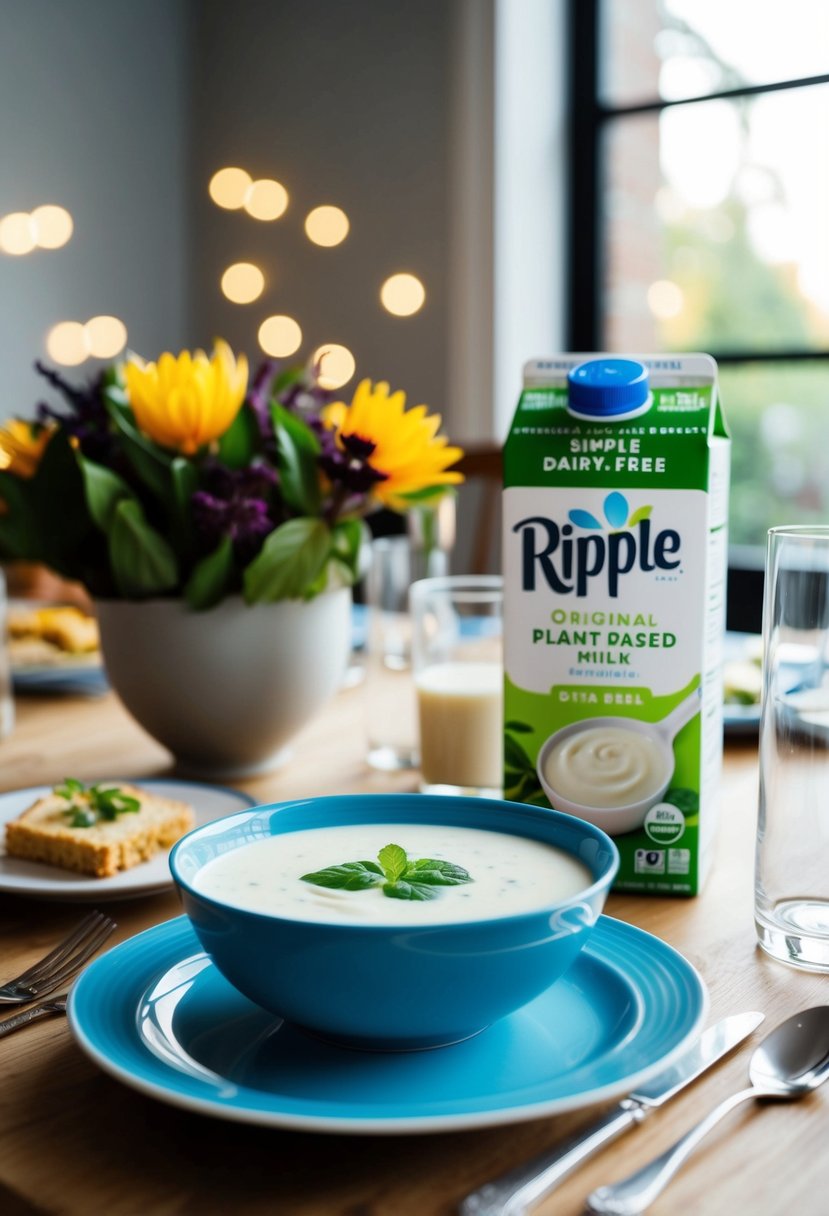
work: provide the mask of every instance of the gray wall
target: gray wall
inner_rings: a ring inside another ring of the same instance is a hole
[[[0,215],[51,201],[67,207],[75,219],[75,235],[64,249],[0,257],[0,416],[29,413],[41,390],[32,366],[53,323],[111,312],[126,321],[130,347],[149,358],[165,348],[210,343],[217,333],[258,360],[257,328],[266,315],[283,311],[298,319],[305,337],[301,357],[323,342],[342,342],[354,352],[361,373],[406,388],[410,399],[446,410],[450,66],[452,4],[439,0],[179,0],[25,0],[0,0]],[[274,223],[260,223],[243,212],[222,212],[208,198],[207,185],[214,170],[228,163],[280,180],[291,194],[286,216]],[[384,278],[400,269],[415,272],[427,286],[427,305],[413,318],[394,318],[380,306],[378,292]],[[238,259],[256,261],[267,274],[266,294],[251,306],[232,305],[219,292],[222,269]],[[344,245],[326,251],[309,243],[302,228],[306,212],[323,201],[340,205],[352,220]],[[96,368],[92,361],[66,374],[80,380]]]
[[[0,418],[15,413],[30,416],[43,383],[31,368],[35,356],[45,356],[45,337],[52,324],[111,312],[126,323],[132,348],[149,353],[186,343],[192,338],[187,316],[187,226],[185,221],[188,76],[188,0],[142,0],[136,3],[83,0],[0,0],[0,215],[50,202],[67,207],[75,221],[74,236],[64,248],[13,257],[0,253]],[[96,365],[92,362],[66,371],[74,379],[86,377]]]
[[[444,0],[250,0],[232,5],[223,0],[205,0],[197,6],[194,66],[193,178],[197,189],[192,212],[198,257],[194,272],[196,330],[204,343],[220,332],[235,345],[254,353],[259,322],[271,313],[288,313],[299,321],[305,337],[303,356],[323,342],[343,343],[356,355],[358,377],[388,378],[415,400],[444,410],[447,360],[448,128],[451,5]],[[291,195],[288,211],[275,223],[260,223],[243,212],[222,211],[210,202],[206,187],[212,173],[224,164],[239,164],[255,176],[280,180]],[[378,292],[385,277],[401,269],[416,273],[426,285],[427,301],[421,312],[410,318],[394,318],[380,306]],[[249,306],[232,306],[220,295],[219,278],[225,266],[240,259],[261,264],[268,280],[264,296]],[[342,206],[352,223],[343,245],[325,250],[310,243],[302,230],[306,212],[323,202]]]

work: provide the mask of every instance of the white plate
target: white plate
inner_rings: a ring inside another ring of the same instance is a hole
[[[96,878],[56,867],[7,856],[4,845],[4,824],[17,817],[37,800],[50,792],[52,786],[39,786],[0,794],[0,892],[67,901],[105,901],[131,898],[166,890],[173,884],[168,864],[169,849],[162,850],[148,861],[109,878]],[[194,809],[197,827],[256,804],[255,799],[235,789],[173,779],[136,779],[117,777],[105,781],[114,784],[135,784],[149,789],[158,796],[188,802]]]

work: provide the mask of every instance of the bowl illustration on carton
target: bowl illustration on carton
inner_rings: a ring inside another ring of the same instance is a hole
[[[632,831],[642,825],[648,811],[662,801],[674,775],[675,763],[673,745],[675,736],[699,711],[700,698],[698,689],[688,697],[667,717],[658,724],[617,717],[599,717],[565,726],[548,737],[539,750],[537,768],[540,783],[553,808],[575,815],[599,827],[612,836]]]

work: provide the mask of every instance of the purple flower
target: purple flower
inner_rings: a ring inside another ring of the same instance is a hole
[[[295,380],[280,393],[278,399],[283,406],[300,416],[311,425],[317,422],[324,407],[335,399],[335,394],[323,388],[306,372],[302,377]]]
[[[247,564],[258,552],[264,539],[276,526],[271,502],[278,478],[274,469],[264,463],[257,463],[239,470],[231,470],[215,462],[207,465],[204,471],[204,488],[194,492],[191,498],[194,526],[205,553],[215,548],[223,536],[228,535],[242,564]]]
[[[265,454],[272,460],[276,459],[277,449],[270,403],[275,400],[317,430],[321,429],[320,415],[324,406],[334,399],[334,394],[320,387],[316,379],[318,368],[290,368],[280,373],[279,361],[266,358],[258,368],[247,395],[246,402],[256,418]]]
[[[102,371],[82,388],[77,388],[68,383],[61,375],[38,360],[35,364],[36,369],[63,397],[70,409],[70,414],[61,413],[45,402],[37,406],[37,418],[41,423],[55,422],[71,437],[76,438],[82,454],[94,462],[110,466],[114,464],[115,446],[110,421],[103,395],[106,374]]]
[[[279,366],[277,360],[267,359],[259,367],[247,395],[246,402],[255,416],[266,453],[273,458],[276,450],[274,430],[269,408],[271,388]]]
[[[335,448],[333,452],[320,454],[319,465],[330,481],[336,486],[341,486],[353,494],[367,494],[375,484],[386,479],[386,474],[375,469],[368,463],[366,458],[374,449],[375,445],[361,440],[369,449],[363,456],[353,456],[348,450],[344,451]]]

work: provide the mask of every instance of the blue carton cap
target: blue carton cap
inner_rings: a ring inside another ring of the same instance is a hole
[[[595,359],[584,362],[571,369],[568,374],[568,393],[570,409],[582,415],[593,417],[604,417],[627,413],[638,409],[647,403],[649,395],[648,372],[644,365],[634,360],[620,359]]]

